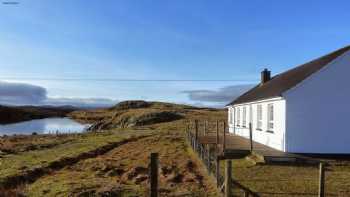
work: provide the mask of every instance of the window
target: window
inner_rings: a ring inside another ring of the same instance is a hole
[[[229,121],[231,125],[233,123],[233,119],[234,111],[232,108],[229,108]]]
[[[273,104],[268,104],[267,116],[268,120],[267,125],[267,130],[270,132],[272,132],[274,128],[274,108]]]
[[[239,126],[240,124],[240,108],[237,107],[237,112],[236,117],[237,115],[237,120],[236,125]]]
[[[257,105],[257,130],[262,130],[262,105]]]
[[[246,111],[246,107],[243,107],[243,119],[242,117],[243,121],[242,126],[245,127],[246,127],[246,118],[247,116]]]
[[[247,123],[253,123],[253,109],[251,105],[249,107],[249,122]]]

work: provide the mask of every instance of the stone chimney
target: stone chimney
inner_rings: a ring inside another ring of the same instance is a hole
[[[271,71],[269,71],[269,70],[265,68],[261,73],[261,84],[263,84],[267,82],[271,79]]]

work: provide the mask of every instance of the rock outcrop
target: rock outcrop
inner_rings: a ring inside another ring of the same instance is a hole
[[[109,119],[102,120],[92,125],[89,129],[90,131],[95,130],[103,130],[117,128],[128,128],[138,126],[142,126],[171,121],[177,120],[183,118],[183,117],[184,116],[177,112],[171,111],[152,111],[154,110],[146,111],[142,111],[138,110],[136,111],[126,112],[119,115],[119,114],[111,119],[107,120]]]

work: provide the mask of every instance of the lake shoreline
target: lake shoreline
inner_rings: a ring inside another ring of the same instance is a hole
[[[86,131],[91,124],[84,124],[75,120],[70,117],[52,117],[50,118],[36,119],[7,124],[0,125],[0,136],[23,135],[31,135],[35,134],[36,135],[43,134],[47,135],[58,134],[81,133]]]
[[[0,115],[1,113],[0,121],[0,125],[7,124],[16,123],[20,122],[33,120],[38,119],[42,119],[54,117],[68,117],[68,114],[78,109],[73,107],[69,107],[43,106],[6,106],[0,105]]]

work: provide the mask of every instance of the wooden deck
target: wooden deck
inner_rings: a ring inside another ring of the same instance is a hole
[[[305,157],[301,155],[293,154],[284,152],[259,143],[253,141],[253,150],[251,153],[250,149],[251,145],[250,144],[250,140],[246,138],[239,136],[231,134],[227,134],[225,142],[226,142],[226,147],[223,151],[223,136],[219,136],[219,142],[218,146],[220,151],[220,156],[224,159],[242,158],[247,156],[252,153],[258,156],[262,159],[266,161],[270,161],[291,162],[311,159]],[[209,133],[205,136],[198,136],[198,142],[202,144],[209,144],[216,145],[216,137],[215,133]]]

